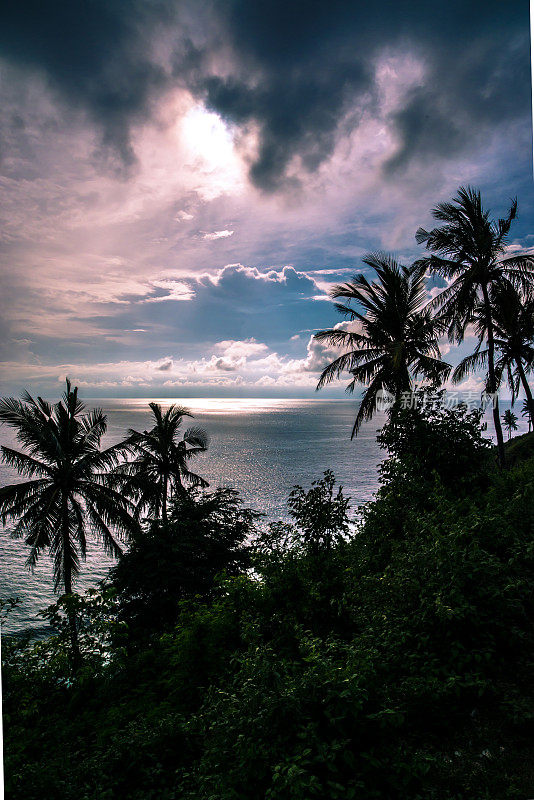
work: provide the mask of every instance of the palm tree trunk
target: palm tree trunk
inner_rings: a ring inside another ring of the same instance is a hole
[[[527,400],[527,404],[529,411],[529,431],[531,424],[534,425],[534,403],[531,390],[526,377],[522,363],[520,358],[516,359],[516,363],[520,378],[525,394]]]
[[[488,350],[488,375],[489,379],[488,384],[489,392],[492,396],[494,425],[497,439],[498,459],[499,466],[502,470],[505,464],[505,456],[504,441],[499,411],[499,406],[497,390],[497,384],[494,359],[495,350],[492,315],[487,286],[483,283],[482,288],[485,310],[487,330]]]
[[[67,611],[71,648],[72,664],[75,671],[81,663],[81,656],[79,648],[77,624],[75,611],[71,604],[72,602],[72,565],[68,554],[70,549],[69,530],[68,507],[68,499],[65,497],[63,501],[63,520],[62,524],[63,550],[63,567],[64,591],[68,601]]]
[[[162,509],[162,521],[166,524],[168,520],[167,513],[167,504],[168,482],[168,477],[165,472],[163,479],[163,486]]]
[[[79,647],[76,615],[73,608],[69,606],[67,610],[69,626],[69,632],[71,647],[72,661],[75,669],[80,665],[81,657]],[[72,580],[69,567],[64,563],[65,576],[64,577],[64,583],[65,595],[72,597]]]

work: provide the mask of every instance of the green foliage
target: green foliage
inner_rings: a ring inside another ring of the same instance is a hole
[[[167,523],[156,521],[134,536],[128,550],[111,571],[110,578],[117,593],[120,606],[120,618],[129,625],[131,637],[152,635],[174,625],[177,618],[180,601],[197,596],[204,598],[213,597],[216,591],[216,577],[224,573],[229,576],[241,574],[249,567],[250,559],[246,542],[253,534],[258,515],[249,509],[243,508],[237,492],[229,489],[219,489],[211,493],[185,492],[176,497]]]
[[[534,460],[525,461],[505,473],[494,469],[492,447],[480,437],[480,415],[464,410],[427,409],[419,413],[398,409],[380,439],[388,454],[377,499],[366,508],[356,536],[334,536],[318,557],[304,537],[325,529],[321,501],[337,503],[332,475],[293,495],[301,542],[292,541],[297,525],[281,524],[270,529],[275,549],[267,554],[265,539],[254,557],[254,569],[208,584],[215,571],[204,552],[199,573],[187,571],[180,591],[157,607],[157,586],[146,597],[154,609],[143,624],[154,626],[150,641],[123,647],[136,632],[123,626],[122,640],[116,634],[116,598],[89,599],[87,630],[90,642],[93,613],[102,601],[103,647],[94,649],[90,669],[71,678],[61,658],[61,635],[44,643],[7,644],[4,669],[7,792],[11,798],[73,800],[171,798],[183,800],[312,800],[394,800],[525,800],[534,790],[534,627]],[[144,553],[150,584],[160,575],[161,593],[170,592],[184,555],[178,547],[162,544],[159,574],[157,570],[159,531],[147,547],[137,542],[135,580],[141,580]],[[220,527],[245,524],[235,509],[207,515],[192,502],[191,508],[174,510],[168,536],[176,543],[187,530],[214,535]],[[168,601],[173,604],[172,619],[158,630],[157,619]],[[184,589],[198,574],[207,590],[197,594]],[[64,611],[60,606],[52,615],[59,628]],[[345,525],[345,499],[336,507]],[[175,566],[166,573],[167,555]]]
[[[327,469],[322,480],[312,482],[312,488],[306,492],[299,486],[295,486],[290,494],[288,502],[291,517],[295,520],[296,526],[301,533],[305,547],[310,551],[317,554],[324,550],[328,551],[344,537],[348,534],[350,527],[350,520],[347,512],[350,498],[344,498],[341,485],[334,496],[335,478],[333,472]]]
[[[286,554],[291,550],[302,555],[310,555],[319,557],[347,538],[350,531],[351,521],[348,512],[350,499],[343,496],[343,487],[339,486],[335,493],[335,476],[331,470],[325,470],[322,479],[312,482],[311,488],[306,492],[301,486],[295,485],[288,498],[288,512],[294,523],[280,521],[268,524],[267,529],[260,531],[254,542],[254,551],[268,559],[275,559],[280,555]]]
[[[445,404],[446,397],[443,391],[418,390],[414,395],[413,408],[405,408],[396,404],[389,422],[382,430],[377,438],[380,445],[390,456],[381,466],[381,483],[396,492],[402,491],[400,483],[410,480],[424,484],[435,476],[445,488],[461,494],[471,493],[486,482],[491,459],[492,447],[490,442],[482,438],[482,409],[469,409],[464,403],[448,408]]]
[[[84,596],[76,593],[61,596],[57,602],[40,613],[45,618],[55,633],[50,642],[57,651],[68,651],[70,632],[70,619],[74,614],[77,622],[78,642],[84,670],[90,674],[111,657],[111,640],[117,637],[119,630],[125,626],[118,618],[119,609],[114,588],[104,584],[98,589],[89,589]]]
[[[521,462],[528,461],[534,457],[534,432],[529,432],[515,437],[506,443],[507,461],[509,465],[513,466]]]

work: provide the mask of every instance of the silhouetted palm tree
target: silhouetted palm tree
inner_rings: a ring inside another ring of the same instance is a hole
[[[73,581],[79,572],[80,558],[86,555],[86,532],[92,531],[102,543],[108,555],[119,556],[121,549],[116,537],[117,533],[130,533],[137,527],[129,512],[134,510],[129,502],[109,485],[108,471],[117,465],[122,448],[116,447],[100,450],[100,440],[106,429],[106,418],[100,409],[84,414],[85,407],[78,399],[77,391],[68,380],[62,400],[52,405],[41,398],[35,399],[25,392],[21,400],[10,398],[0,399],[0,421],[15,429],[17,440],[25,447],[23,452],[4,446],[0,449],[2,460],[29,480],[0,488],[0,519],[4,525],[8,520],[16,521],[11,535],[24,538],[30,549],[28,564],[33,568],[43,550],[48,550],[53,557],[55,590],[62,586],[66,595],[72,594]],[[69,615],[71,642],[74,660],[79,658],[75,617],[72,611]]]
[[[505,429],[508,431],[508,438],[510,441],[512,430],[518,430],[517,420],[517,416],[509,409],[507,409],[502,416],[503,421]]]
[[[517,397],[521,386],[525,392],[527,408],[531,409],[531,421],[534,414],[534,404],[526,373],[534,368],[534,298],[521,295],[509,282],[493,287],[490,294],[494,329],[494,340],[497,356],[495,370],[498,381],[505,375],[510,389],[513,405]],[[478,343],[474,353],[463,359],[453,372],[453,381],[457,383],[464,379],[468,373],[488,364],[488,349],[481,347],[487,339],[486,313],[483,304],[478,304],[473,315],[473,323],[478,336]]]
[[[149,431],[139,432],[132,429],[128,430],[128,437],[123,444],[134,457],[133,460],[118,466],[115,473],[126,494],[134,498],[137,506],[136,514],[137,518],[145,508],[155,519],[161,517],[166,522],[168,501],[173,494],[183,488],[184,484],[197,487],[208,487],[207,481],[189,470],[188,464],[191,459],[200,453],[205,452],[208,446],[208,435],[201,427],[190,427],[180,436],[183,417],[192,417],[191,412],[185,408],[172,405],[164,412],[158,403],[149,403],[155,423]]]
[[[353,438],[364,419],[370,419],[375,413],[380,390],[388,392],[398,399],[402,393],[412,391],[412,382],[418,375],[435,385],[440,383],[450,371],[450,366],[441,360],[438,342],[439,335],[444,329],[441,321],[433,318],[429,309],[424,307],[426,296],[424,275],[426,268],[415,265],[411,267],[400,266],[392,256],[378,253],[363,258],[364,263],[376,270],[378,280],[372,283],[363,275],[356,276],[350,282],[333,287],[331,296],[360,304],[362,311],[337,302],[336,309],[350,320],[359,322],[359,330],[345,330],[338,328],[318,332],[314,338],[344,348],[344,352],[322,371],[317,390],[347,370],[353,377],[346,390],[351,393],[358,382],[368,386],[360,405],[352,433]]]
[[[510,284],[519,289],[530,291],[534,269],[534,259],[530,256],[519,256],[504,258],[505,247],[512,222],[517,214],[517,201],[513,201],[506,217],[497,221],[490,219],[489,212],[483,209],[480,192],[470,187],[461,187],[453,201],[439,204],[432,212],[434,218],[444,224],[429,231],[419,228],[416,234],[416,242],[425,244],[431,255],[420,262],[447,280],[449,284],[433,302],[448,323],[449,336],[452,341],[461,342],[476,307],[482,304],[486,322],[488,376],[487,391],[495,397],[493,412],[500,466],[505,463],[504,443],[499,413],[497,392],[499,385],[495,364],[494,318],[491,297],[492,289],[499,285]]]

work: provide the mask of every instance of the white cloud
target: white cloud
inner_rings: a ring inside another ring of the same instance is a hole
[[[317,374],[321,372],[330,363],[344,352],[340,347],[334,347],[327,342],[318,340],[312,335],[309,339],[307,346],[307,355],[305,359],[294,359],[286,361],[282,368],[282,373],[292,373],[305,372]],[[342,330],[356,332],[361,330],[361,323],[358,321],[343,321],[332,326],[334,330]]]
[[[202,238],[209,241],[227,238],[233,235],[234,231],[225,229],[224,230],[220,230],[209,233],[204,233]]]
[[[235,340],[223,340],[215,344],[215,349],[221,352],[228,358],[234,358],[257,356],[266,352],[268,348],[266,344],[257,341],[252,337],[243,341]]]
[[[269,387],[276,386],[277,380],[271,376],[265,375],[255,381],[255,385],[260,386]]]
[[[188,301],[195,297],[195,293],[191,285],[178,280],[153,280],[150,285],[157,289],[167,290],[165,294],[161,296],[145,298],[145,302],[153,303],[171,300],[180,301]]]

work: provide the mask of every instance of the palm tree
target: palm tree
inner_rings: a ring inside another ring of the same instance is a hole
[[[526,408],[530,409],[530,422],[534,414],[534,404],[526,373],[534,368],[534,296],[522,296],[511,283],[502,283],[493,288],[490,296],[493,316],[494,340],[497,356],[495,371],[499,383],[505,373],[510,390],[513,405],[518,395],[521,385],[526,397]],[[484,306],[480,304],[474,309],[473,322],[478,338],[478,342],[474,353],[463,359],[453,372],[453,381],[457,383],[464,379],[468,373],[488,364],[488,348],[481,348],[487,338],[487,326]]]
[[[28,480],[0,488],[0,519],[4,525],[9,520],[17,521],[11,532],[14,537],[24,537],[30,549],[27,565],[33,568],[43,550],[48,550],[53,558],[55,591],[62,585],[65,595],[72,595],[74,581],[80,570],[80,557],[85,558],[87,534],[89,530],[101,541],[107,554],[117,557],[121,552],[116,533],[130,534],[137,527],[130,513],[132,504],[111,487],[108,481],[108,471],[117,465],[122,449],[116,446],[100,451],[100,440],[106,429],[106,418],[100,409],[84,414],[85,408],[78,398],[77,388],[72,389],[68,378],[63,399],[53,406],[38,396],[37,400],[26,392],[21,399],[9,398],[0,399],[0,422],[15,428],[17,441],[25,448],[22,452],[2,445],[0,458]],[[79,661],[78,637],[74,612],[69,612],[69,623],[73,660]]]
[[[504,413],[502,417],[505,429],[508,431],[508,438],[510,441],[512,430],[518,430],[517,420],[517,416],[508,408]]]
[[[423,243],[432,254],[419,262],[450,283],[433,302],[448,323],[450,341],[461,342],[476,307],[481,304],[485,318],[488,372],[487,391],[494,396],[493,415],[498,447],[499,464],[503,467],[505,456],[497,393],[499,384],[495,363],[494,311],[490,295],[496,286],[508,284],[530,292],[534,267],[534,259],[530,256],[503,257],[512,222],[517,214],[517,201],[513,200],[506,217],[497,221],[491,220],[489,212],[483,209],[480,192],[470,187],[461,187],[452,202],[441,203],[432,212],[434,218],[444,224],[429,231],[419,228],[416,234],[417,243]]]
[[[531,433],[532,419],[532,408],[529,404],[529,400],[525,399],[522,405],[521,415],[528,420],[528,432]]]
[[[315,339],[343,348],[344,352],[322,371],[317,390],[347,370],[353,377],[346,390],[352,393],[357,383],[362,383],[367,387],[361,402],[352,432],[352,438],[356,435],[363,420],[371,419],[376,410],[379,392],[384,391],[391,393],[398,400],[403,392],[411,391],[415,377],[420,376],[435,385],[440,383],[449,372],[450,366],[441,360],[438,341],[439,335],[444,329],[440,320],[433,319],[430,310],[424,307],[426,296],[424,275],[426,268],[416,265],[409,267],[399,265],[395,259],[385,254],[370,254],[362,260],[375,270],[378,280],[372,283],[363,275],[355,276],[350,282],[336,286],[331,291],[331,297],[347,300],[346,304],[336,303],[337,310],[350,320],[358,323],[359,330],[346,330],[336,328],[315,333]],[[349,307],[352,301],[362,306],[362,311]]]
[[[180,436],[183,417],[192,417],[191,412],[185,408],[172,405],[164,412],[158,403],[149,403],[155,423],[151,429],[142,433],[132,429],[128,430],[128,437],[123,444],[134,457],[132,461],[121,464],[115,469],[115,475],[126,494],[135,498],[137,519],[144,508],[148,510],[151,516],[167,521],[167,508],[170,497],[184,488],[184,483],[196,487],[208,487],[207,481],[189,470],[188,464],[191,459],[200,453],[205,452],[208,446],[208,435],[201,427],[190,427]]]

